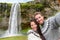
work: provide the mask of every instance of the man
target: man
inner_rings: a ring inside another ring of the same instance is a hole
[[[46,20],[44,20],[44,16],[40,13],[42,12],[35,12],[34,16],[35,20],[39,23],[42,30],[43,35],[45,36],[46,40],[59,40],[60,38],[59,25],[60,27],[60,13],[58,13],[54,16],[49,18]]]

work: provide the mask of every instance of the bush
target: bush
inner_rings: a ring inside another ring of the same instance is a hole
[[[30,25],[29,26],[29,22],[25,23],[21,23],[22,30],[27,29],[28,29]]]

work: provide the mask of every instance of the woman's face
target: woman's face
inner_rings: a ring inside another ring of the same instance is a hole
[[[35,17],[36,21],[40,24],[43,24],[44,20],[44,18],[41,14],[37,14]]]
[[[37,24],[36,26],[35,22],[32,21],[30,24],[31,24],[31,28],[35,31],[37,30]]]

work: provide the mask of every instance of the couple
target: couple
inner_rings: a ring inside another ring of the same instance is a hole
[[[33,18],[30,23],[32,30],[29,30],[28,33],[28,40],[60,40],[60,34],[59,30],[60,24],[60,13],[58,13],[54,16],[49,18],[46,20],[44,20],[44,17],[41,12],[35,12],[34,16],[34,20]],[[40,28],[41,28],[41,29],[40,30]]]

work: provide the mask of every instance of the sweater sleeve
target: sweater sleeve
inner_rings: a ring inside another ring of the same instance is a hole
[[[37,40],[35,39],[33,34],[29,34],[28,36],[28,40]]]
[[[34,35],[34,33],[30,33],[34,31],[30,30],[26,33],[28,34],[27,37],[28,35],[28,40],[43,40],[41,39],[42,38],[35,36],[39,34]]]
[[[58,27],[60,27],[60,12],[58,12],[55,16],[55,21]]]
[[[35,35],[31,33],[31,34],[28,35],[28,40],[42,40],[40,37],[36,37]]]
[[[28,40],[35,40],[34,35],[31,33],[29,33],[33,31],[31,30],[30,30],[27,32],[28,36]]]
[[[56,29],[60,26],[59,25],[56,20],[56,16],[53,16],[47,19],[48,23],[48,27],[49,25],[52,29]]]
[[[47,19],[49,19],[49,23],[52,28],[58,28],[60,25],[60,12],[56,14],[56,15],[49,18]]]

